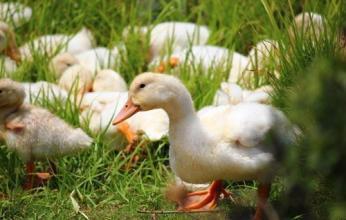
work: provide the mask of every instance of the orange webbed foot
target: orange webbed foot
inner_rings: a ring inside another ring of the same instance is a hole
[[[185,211],[192,211],[209,210],[213,209],[217,207],[217,202],[221,194],[223,194],[225,198],[227,197],[231,197],[229,192],[228,192],[223,188],[222,187],[222,182],[220,181],[213,181],[212,183],[207,190],[198,191],[192,192],[187,194],[178,210]]]
[[[136,142],[137,144],[138,137],[136,133],[131,129],[128,123],[124,122],[123,122],[117,125],[117,127],[118,129],[126,139],[128,143],[128,144],[123,151],[126,153],[130,153],[135,147]]]

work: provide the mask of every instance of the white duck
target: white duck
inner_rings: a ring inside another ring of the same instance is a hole
[[[216,93],[214,97],[213,105],[219,106],[220,105],[227,105],[229,104],[234,105],[243,102],[256,102],[266,104],[270,103],[270,98],[271,98],[270,94],[273,90],[273,88],[272,87],[268,85],[260,87],[254,90],[247,90],[242,88],[238,85],[234,83],[232,83],[222,82],[220,88]]]
[[[208,69],[217,67],[230,68],[229,76],[231,81],[234,82],[238,81],[240,79],[242,72],[247,66],[249,62],[247,57],[239,53],[230,51],[226,48],[216,46],[206,45],[196,45],[181,51],[174,52],[169,58],[165,57],[162,63],[159,58],[155,59],[149,66],[156,66],[155,71],[158,72],[165,72],[167,69],[167,65],[171,68],[177,67],[178,65],[186,63],[191,66],[197,67],[201,66],[206,73]]]
[[[50,57],[58,52],[62,53],[63,52],[68,52],[74,54],[80,53],[84,51],[88,50],[92,48],[94,43],[94,38],[91,32],[87,28],[82,28],[79,32],[73,35],[56,34],[52,35],[48,35],[42,36],[37,38],[32,41],[26,43],[22,46],[19,49],[22,59],[28,60],[32,60],[34,55],[37,54],[41,56],[46,56]]]
[[[24,5],[17,2],[2,2],[4,3],[0,3],[0,20],[2,20],[8,23],[10,23],[15,27],[17,27],[26,22],[29,21],[32,15],[32,9],[29,7]]]
[[[0,79],[0,133],[8,148],[16,152],[22,160],[26,163],[27,173],[27,181],[23,187],[27,189],[32,188],[33,184],[34,161],[39,160],[54,159],[60,156],[71,154],[89,148],[93,140],[79,128],[77,129],[73,128],[65,122],[45,109],[28,104],[23,104],[25,97],[24,87],[20,83],[7,79]],[[38,179],[47,179],[50,175],[46,173],[36,173]],[[53,172],[57,172],[53,166]]]
[[[294,22],[293,27],[289,27],[289,33],[290,37],[295,38],[297,34],[306,36],[313,40],[318,39],[324,31],[325,29],[324,24],[325,26],[325,18],[321,15],[316,13],[310,12],[304,12],[299,14],[294,18]]]
[[[209,29],[205,26],[192,23],[184,22],[164,22],[151,27],[133,28],[143,36],[145,36],[149,30],[150,32],[150,54],[151,59],[161,56],[168,53],[172,49],[176,51],[182,50],[192,45],[196,45],[205,44],[209,37],[210,33]],[[131,27],[127,27],[123,32],[123,36],[127,36]]]
[[[250,51],[248,55],[249,63],[245,70],[243,70],[243,75],[245,79],[253,78],[252,76],[255,74],[259,75],[260,74],[268,73],[269,72],[273,72],[275,77],[278,78],[281,76],[277,70],[272,68],[278,66],[279,60],[278,62],[279,54],[279,44],[277,41],[269,39],[265,39],[257,43]],[[234,82],[231,77],[230,77],[228,81],[230,82]]]
[[[263,214],[263,208],[269,195],[269,187],[274,173],[276,162],[276,153],[281,152],[282,148],[292,140],[289,123],[281,111],[269,106],[255,103],[243,103],[233,106],[227,106],[215,107],[217,112],[213,118],[215,124],[229,131],[226,136],[220,136],[203,126],[195,112],[192,99],[187,89],[177,78],[164,74],[145,73],[137,76],[130,86],[129,98],[126,104],[113,122],[113,124],[117,124],[130,117],[139,111],[143,111],[161,108],[167,112],[170,121],[169,132],[170,149],[169,153],[170,165],[176,175],[186,182],[193,183],[202,183],[213,181],[209,189],[205,191],[188,194],[183,209],[191,210],[215,207],[217,198],[222,191],[221,180],[256,180],[260,181],[259,192],[259,198],[255,218],[259,219]],[[193,197],[201,197],[198,202],[190,202]],[[272,144],[269,139],[275,140]]]

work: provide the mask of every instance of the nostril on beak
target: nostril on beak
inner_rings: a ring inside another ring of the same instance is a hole
[[[128,105],[125,105],[126,108],[128,108]]]

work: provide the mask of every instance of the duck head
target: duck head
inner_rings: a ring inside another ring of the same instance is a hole
[[[59,54],[53,58],[50,62],[49,67],[50,71],[55,74],[56,78],[60,78],[60,77],[65,70],[74,65],[79,64],[79,61],[70,53],[67,52]]]
[[[185,112],[190,112],[189,110],[193,109],[192,100],[190,94],[183,84],[175,77],[166,74],[152,73],[142,73],[136,77],[130,85],[128,101],[113,121],[113,126],[125,120],[140,111],[145,111],[160,108],[164,109],[168,114],[170,118],[181,116]]]

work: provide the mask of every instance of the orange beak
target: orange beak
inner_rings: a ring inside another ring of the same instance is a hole
[[[125,105],[118,114],[115,118],[112,123],[114,125],[116,125],[122,122],[130,117],[139,111],[140,111],[140,107],[132,102],[130,96]]]

